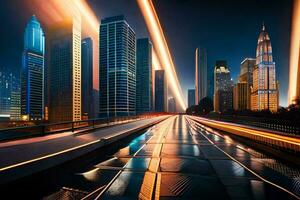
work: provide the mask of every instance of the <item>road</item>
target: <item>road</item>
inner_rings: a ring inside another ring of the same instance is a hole
[[[110,156],[106,160],[85,169],[80,170],[72,176],[72,182],[68,182],[61,190],[47,197],[51,199],[56,199],[60,196],[67,195],[77,195],[78,199],[85,197],[84,199],[206,199],[297,199],[299,195],[299,169],[291,167],[240,143],[232,139],[227,135],[206,127],[185,116],[173,116],[150,129]]]

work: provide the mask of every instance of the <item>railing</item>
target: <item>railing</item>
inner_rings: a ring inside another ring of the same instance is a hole
[[[222,115],[218,116],[207,116],[207,118],[226,122],[230,122],[245,125],[261,128],[267,129],[271,130],[285,133],[295,135],[300,135],[300,124],[296,122],[286,120],[278,119],[263,118],[259,117],[238,116],[225,115]]]
[[[160,115],[158,114],[148,114],[150,115],[127,116],[122,117],[102,118],[86,120],[78,121],[73,121],[57,123],[46,124],[30,126],[21,127],[17,127],[4,129],[0,129],[0,141],[4,141],[34,137],[48,135],[56,133],[68,132],[69,131],[75,133],[80,133],[98,128],[105,127],[122,123],[127,123],[133,121],[150,118]]]

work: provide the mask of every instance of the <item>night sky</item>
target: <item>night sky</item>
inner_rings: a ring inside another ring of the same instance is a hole
[[[288,79],[290,22],[292,5],[292,0],[244,0],[242,1],[232,0],[153,0],[172,54],[182,88],[186,97],[187,89],[194,87],[194,52],[196,47],[199,46],[206,48],[208,52],[208,66],[211,77],[215,61],[219,59],[223,59],[227,60],[233,78],[236,82],[238,76],[241,62],[245,57],[255,57],[255,53],[258,36],[260,32],[263,20],[264,21],[272,43],[274,60],[276,63],[277,77],[280,83],[280,105],[286,105]],[[23,33],[26,22],[33,13],[23,8],[19,0],[0,0],[0,17],[1,23],[0,36],[0,64],[12,68],[16,69],[20,68],[23,43]],[[87,0],[90,5],[99,19],[106,17],[123,14],[136,33],[137,37],[147,37],[148,33],[143,19],[135,0]]]

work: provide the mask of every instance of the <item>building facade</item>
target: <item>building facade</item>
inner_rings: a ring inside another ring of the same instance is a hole
[[[164,70],[156,70],[155,73],[155,111],[158,112],[166,112],[168,111],[167,98],[168,94],[167,93],[167,83],[166,79],[165,72]]]
[[[195,52],[195,95],[195,102],[198,106],[200,100],[206,97],[207,97],[207,86],[208,88],[207,81],[207,53],[206,49],[202,48],[197,48]]]
[[[99,37],[100,44],[99,57],[100,61],[99,72],[99,113],[100,117],[109,117],[122,116],[135,115],[136,91],[136,38],[135,33],[126,21],[123,16],[116,16],[101,20],[100,31],[100,39]]]
[[[278,99],[278,84],[276,81],[275,61],[273,61],[271,41],[268,33],[264,25],[263,26],[260,35],[259,35],[256,52],[256,64],[255,68],[253,72],[253,85],[251,93],[251,110],[269,110],[273,112],[277,112],[279,104]]]
[[[92,119],[95,115],[94,110],[93,85],[93,42],[91,38],[86,38],[82,40],[81,45],[81,107],[82,117],[88,119]]]
[[[35,16],[32,16],[26,26],[24,36],[24,47],[22,63],[21,78],[21,112],[23,120],[35,121],[44,119],[44,94],[45,90],[44,85],[44,69],[45,57],[44,59],[45,51],[45,38],[43,30],[40,24]]]
[[[248,95],[249,91],[248,84],[247,82],[238,82],[238,83],[234,85],[233,94],[233,106],[234,110],[247,110],[248,108],[248,99],[249,101]]]
[[[239,110],[243,110],[247,109],[250,110],[251,108],[251,89],[253,85],[253,71],[256,64],[256,59],[252,58],[246,58],[241,62],[240,75],[238,81],[239,84],[240,82],[240,86],[238,87],[245,87],[247,88],[246,92],[243,90],[237,90],[237,92],[241,92],[243,93],[238,93],[236,94],[240,100],[243,99],[243,100],[246,101],[239,105],[247,105],[238,108]],[[246,87],[245,85],[246,83]]]
[[[195,89],[189,89],[188,92],[188,107],[190,107],[194,105],[195,105]]]
[[[53,25],[50,30],[48,37],[49,59],[50,60],[49,67],[49,119],[51,122],[62,121],[76,121],[81,120],[81,44],[81,20],[80,16],[74,16],[74,19],[67,19],[59,23]]]
[[[214,71],[214,92],[215,90],[214,97],[214,108],[215,112],[222,112],[233,109],[233,86],[229,69],[227,66],[227,62],[225,61],[216,61],[216,65]]]
[[[176,113],[177,112],[176,105],[176,101],[174,97],[170,97],[168,100],[168,112],[172,113]]]
[[[137,54],[136,77],[136,112],[139,113],[151,112],[153,109],[153,104],[152,99],[153,101],[152,93],[153,95],[152,78],[152,45],[149,39],[147,38],[137,39],[137,49],[136,56]]]

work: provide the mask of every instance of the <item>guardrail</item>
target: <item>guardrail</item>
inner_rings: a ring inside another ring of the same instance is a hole
[[[225,122],[213,120],[205,118],[190,116],[192,120],[193,120],[202,124],[206,126],[230,133],[241,137],[251,139],[249,140],[255,141],[280,150],[284,150],[293,153],[299,154],[300,150],[300,136],[294,135],[290,135],[283,133],[277,133],[270,131],[269,132],[265,130],[259,130],[258,128],[254,128],[248,127],[241,125]]]
[[[223,115],[221,116],[207,116],[207,118],[220,121],[229,122],[240,124],[257,127],[266,129],[270,129],[270,130],[282,132],[295,135],[300,135],[300,124],[296,122],[285,120],[280,119],[260,118],[256,117],[240,116],[233,116]]]
[[[122,123],[155,117],[160,115],[152,114],[150,115],[126,116],[122,117],[102,118],[93,119],[78,121],[71,121],[58,123],[44,124],[31,126],[19,127],[10,128],[4,129],[0,129],[0,142],[4,141],[34,137],[48,135],[56,133],[60,133],[70,131],[74,133],[78,133],[99,128]]]

